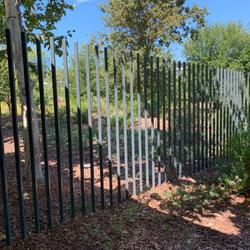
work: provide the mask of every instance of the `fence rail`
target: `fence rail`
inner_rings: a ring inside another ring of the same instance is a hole
[[[250,93],[249,74],[237,71],[186,62],[167,61],[163,58],[144,55],[136,52],[87,45],[79,51],[78,44],[74,43],[74,56],[68,59],[67,40],[63,40],[61,49],[63,57],[57,61],[55,41],[50,37],[50,66],[45,64],[42,50],[43,44],[36,38],[36,53],[35,70],[31,70],[26,49],[25,33],[22,33],[22,47],[27,109],[31,179],[24,175],[24,157],[21,116],[17,111],[17,107],[20,103],[17,94],[10,33],[7,29],[6,33],[11,104],[11,118],[1,115],[0,140],[0,161],[2,206],[0,211],[3,216],[0,219],[4,228],[0,229],[8,245],[20,233],[21,238],[25,238],[28,232],[33,231],[37,233],[69,218],[74,218],[77,214],[104,208],[129,197],[138,194],[151,187],[158,186],[176,176],[180,177],[215,167],[218,161],[230,161],[227,143],[231,137],[250,122]],[[42,155],[42,166],[44,174],[44,182],[38,184],[36,177],[33,130],[34,120],[30,92],[31,78],[35,84],[35,88],[38,94],[35,106],[39,119],[40,143]],[[32,216],[27,216],[33,208]],[[9,143],[12,149],[7,148]]]

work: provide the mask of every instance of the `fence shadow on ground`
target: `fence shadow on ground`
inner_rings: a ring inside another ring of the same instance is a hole
[[[159,210],[161,205],[164,201],[159,200],[155,203],[154,198],[149,201],[155,205],[148,205],[139,200],[130,199],[119,205],[92,213],[77,217],[77,219],[73,221],[69,219],[63,224],[57,226],[51,230],[46,230],[38,235],[30,235],[25,241],[14,241],[13,249],[21,249],[34,248],[35,245],[37,249],[109,249],[248,249],[249,243],[247,240],[249,236],[249,224],[246,219],[249,215],[249,211],[250,203],[249,199],[241,202],[227,203],[213,206],[206,211],[206,213],[198,214],[194,217],[185,213],[168,213],[167,210]],[[208,221],[206,226],[203,221]]]

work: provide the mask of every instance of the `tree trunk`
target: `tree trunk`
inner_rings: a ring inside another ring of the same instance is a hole
[[[5,7],[7,27],[10,29],[11,43],[14,63],[19,86],[23,125],[23,131],[25,151],[25,166],[26,172],[30,177],[30,170],[29,141],[27,123],[27,111],[25,91],[24,71],[23,64],[23,59],[21,41],[21,31],[23,31],[23,28],[20,11],[20,1],[16,0],[5,0]],[[30,91],[32,114],[32,129],[34,144],[34,156],[35,160],[36,176],[37,180],[41,180],[43,177],[40,158],[39,142],[39,138],[38,121],[36,112],[35,108],[33,92],[34,86],[33,82],[31,80],[29,81],[30,87]]]

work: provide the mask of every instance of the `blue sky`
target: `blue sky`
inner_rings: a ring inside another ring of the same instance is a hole
[[[103,32],[108,30],[104,27],[102,19],[102,13],[97,6],[101,3],[107,3],[109,0],[72,0],[68,2],[75,4],[75,11],[67,11],[67,15],[57,26],[57,34],[65,34],[66,30],[72,29],[76,30],[76,31],[70,41],[70,47],[72,47],[72,42],[77,41],[80,43],[87,43],[92,34],[96,34],[99,32]],[[195,3],[202,7],[206,7],[209,13],[210,13],[207,18],[207,23],[212,24],[217,22],[226,23],[230,21],[238,21],[245,25],[245,26],[250,27],[250,0],[187,0],[186,3],[189,6],[193,6]],[[183,59],[182,46],[172,46],[172,51],[174,55],[175,59],[179,60]]]

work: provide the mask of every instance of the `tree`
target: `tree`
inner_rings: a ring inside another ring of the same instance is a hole
[[[111,32],[109,38],[115,45],[122,45],[137,50],[142,50],[146,53],[154,52],[153,51],[158,48],[167,47],[173,42],[181,43],[186,36],[193,35],[199,27],[203,26],[205,21],[206,10],[200,8],[196,5],[192,8],[185,6],[185,0],[165,0],[161,1],[151,0],[138,1],[132,0],[110,0],[108,4],[101,4],[100,7],[105,14],[104,21],[107,27],[111,28]]]
[[[250,69],[250,33],[239,23],[229,23],[225,25],[221,24],[215,24],[211,26],[208,26],[198,32],[196,36],[188,40],[184,45],[184,52],[186,56],[189,61],[198,62],[203,64],[207,63],[212,66],[230,68],[238,70],[249,71]]]
[[[21,43],[21,31],[26,31],[29,41],[34,41],[34,36],[30,36],[38,32],[41,36],[48,37],[53,35],[53,31],[56,27],[56,23],[65,15],[67,9],[73,9],[72,5],[67,4],[64,0],[49,0],[45,1],[39,0],[30,0],[26,1],[16,0],[4,0],[4,8],[0,6],[1,18],[6,21],[7,27],[9,28],[11,37],[11,44],[16,72],[19,88],[22,111],[24,133],[25,155],[25,164],[26,166],[30,165],[28,136],[27,125],[27,108],[26,103],[25,88],[22,50]],[[39,139],[38,121],[34,101],[33,88],[34,90],[34,83],[29,79],[31,103],[33,128],[32,132],[34,140],[34,151],[36,174],[36,179],[42,179],[43,176],[40,161]],[[62,36],[55,38],[58,46],[61,46]],[[44,44],[48,47],[48,42]],[[1,41],[5,39],[2,36]],[[0,5],[2,5],[3,5],[2,1]]]

